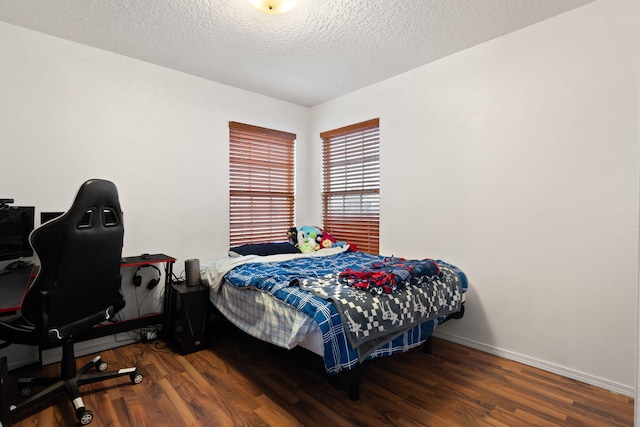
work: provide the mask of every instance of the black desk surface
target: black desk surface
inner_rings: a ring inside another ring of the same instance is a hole
[[[30,266],[31,267],[12,270],[7,273],[0,274],[0,314],[5,313],[9,313],[17,311],[21,305],[23,296],[30,282],[32,273],[35,276],[37,270]]]
[[[125,267],[129,267],[155,263],[163,263],[167,262],[172,263],[176,261],[176,259],[167,255],[163,254],[146,254],[138,256],[123,257],[121,266]]]
[[[10,314],[20,309],[23,296],[32,279],[36,277],[38,266],[30,266],[28,267],[9,271],[3,270],[0,271],[0,315],[5,314]],[[167,262],[171,263],[175,262],[175,258],[169,256],[164,254],[146,254],[143,256],[133,256],[122,259],[122,267],[129,267],[152,263]]]

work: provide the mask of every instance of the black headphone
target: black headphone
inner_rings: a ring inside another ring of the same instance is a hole
[[[140,287],[142,283],[142,275],[141,270],[146,268],[150,268],[155,271],[154,276],[147,284],[147,289],[151,290],[157,286],[160,281],[161,277],[161,271],[155,265],[151,264],[145,264],[138,267],[135,272],[132,278],[132,284],[136,287]]]

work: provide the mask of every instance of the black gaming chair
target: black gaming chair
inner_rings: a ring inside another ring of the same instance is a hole
[[[78,421],[83,425],[89,424],[93,418],[92,412],[85,408],[78,387],[85,384],[127,375],[134,384],[141,383],[142,377],[135,367],[106,372],[107,365],[98,357],[77,370],[74,352],[74,336],[112,318],[125,304],[121,289],[121,276],[120,269],[124,230],[117,189],[112,182],[92,178],[81,186],[71,208],[63,215],[42,225],[31,233],[30,242],[40,261],[39,272],[26,293],[18,316],[10,321],[0,322],[0,340],[12,343],[31,345],[62,345],[61,376],[54,378],[32,378],[18,380],[22,395],[31,397],[11,408],[12,413],[64,390],[73,404]],[[46,386],[39,394],[31,395],[33,386]]]

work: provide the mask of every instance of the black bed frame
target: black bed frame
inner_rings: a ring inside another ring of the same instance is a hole
[[[352,401],[357,401],[360,397],[360,387],[359,383],[363,365],[359,364],[353,369],[342,371],[336,375],[329,375],[329,382],[337,389],[343,389],[347,390],[349,397]],[[461,319],[464,315],[465,311],[464,302],[461,306],[460,311],[447,315],[441,324],[442,324],[452,319]],[[432,354],[432,336],[429,336],[423,344],[423,352],[427,354]]]

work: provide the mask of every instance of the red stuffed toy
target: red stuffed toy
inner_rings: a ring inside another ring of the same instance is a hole
[[[335,238],[325,231],[322,232],[322,237],[320,243],[321,248],[329,248],[333,247],[336,242],[337,244],[337,240]]]

